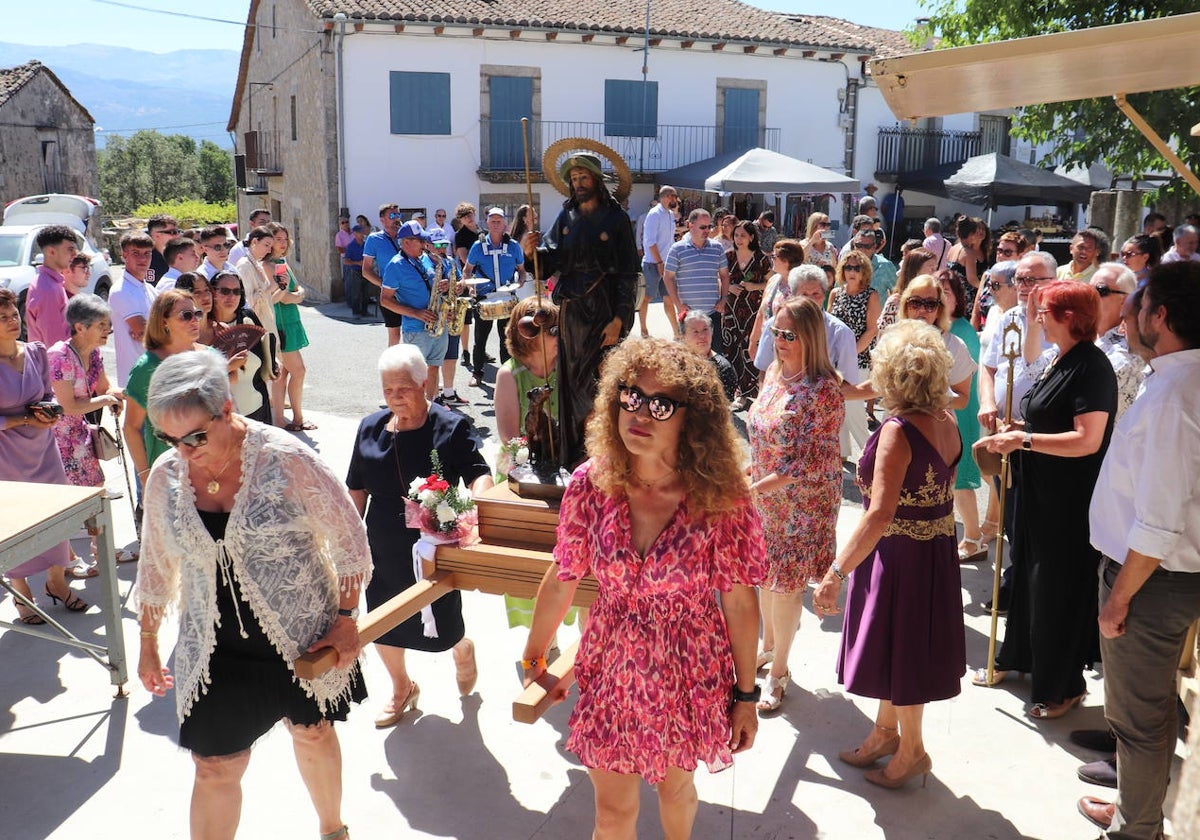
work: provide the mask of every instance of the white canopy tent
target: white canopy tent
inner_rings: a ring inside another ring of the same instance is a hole
[[[657,179],[660,184],[667,184],[679,188],[697,189],[720,193],[738,192],[772,194],[789,194],[854,193],[860,188],[857,180],[827,169],[764,148],[755,148],[739,154],[725,154],[662,173]]]

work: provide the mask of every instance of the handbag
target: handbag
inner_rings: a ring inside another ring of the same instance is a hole
[[[119,455],[119,447],[115,436],[101,425],[88,423],[91,449],[96,458],[102,461],[111,460]]]

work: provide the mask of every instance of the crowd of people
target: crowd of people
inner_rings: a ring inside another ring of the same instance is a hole
[[[664,834],[687,838],[697,812],[692,773],[700,762],[717,771],[754,743],[758,717],[784,709],[806,595],[818,616],[845,612],[836,675],[848,692],[880,701],[872,730],[838,757],[881,787],[896,788],[933,771],[921,732],[924,704],[957,696],[967,668],[959,563],[984,561],[990,541],[1007,541],[1010,560],[992,607],[1008,617],[994,662],[977,663],[969,681],[988,688],[1028,672],[1031,720],[1067,716],[1085,697],[1084,670],[1105,662],[1107,732],[1072,733],[1117,755],[1087,772],[1119,789],[1115,804],[1084,797],[1079,809],[1116,839],[1153,838],[1160,830],[1175,711],[1164,685],[1200,607],[1200,540],[1195,532],[1200,270],[1195,226],[1177,226],[1166,249],[1156,214],[1115,252],[1103,231],[1081,229],[1063,266],[1021,230],[994,235],[980,219],[930,220],[893,265],[874,203],[863,201],[841,253],[829,239],[830,217],[813,211],[799,240],[780,236],[769,211],[750,221],[699,207],[682,216],[679,192],[667,185],[635,226],[606,185],[600,164],[581,152],[561,164],[568,202],[544,236],[533,208],[487,208],[482,230],[471,203],[404,220],[397,204],[381,206],[377,231],[342,218],[336,235],[348,308],[361,316],[377,301],[389,336],[378,366],[384,408],[361,421],[344,483],[294,433],[317,428],[303,416],[305,291],[288,259],[290,232],[257,210],[243,242],[218,225],[184,235],[168,216],[121,238],[124,272],[107,301],[82,293],[72,231],[48,226],[38,238],[45,261],[27,307],[25,343],[15,297],[0,289],[0,479],[103,486],[95,413],[119,409],[139,500],[138,593],[142,682],[157,695],[175,690],[183,745],[195,758],[194,836],[233,836],[238,810],[227,808],[258,736],[285,719],[325,837],[348,837],[340,812],[340,756],[332,725],[366,697],[354,624],[362,594],[372,610],[417,582],[420,532],[402,518],[411,483],[437,467],[448,482],[477,495],[507,476],[486,461],[454,381],[460,360],[477,388],[491,383],[501,442],[522,436],[533,396],[543,388],[562,466],[574,472],[562,502],[557,546],[535,603],[510,601],[510,623],[530,626],[523,662],[526,684],[539,680],[581,577],[595,576],[600,594],[583,627],[569,746],[587,767],[596,793],[596,837],[628,836],[637,818],[640,780],[656,785]],[[459,595],[452,592],[375,641],[392,684],[374,725],[394,727],[420,700],[405,651],[452,652],[459,693],[472,692],[478,671]],[[41,623],[27,578],[44,571],[46,595],[69,610],[88,609],[66,580],[97,573],[65,543],[10,571],[20,622]],[[863,491],[865,515],[841,547],[835,533],[847,466]],[[972,448],[1011,458],[1011,486],[993,480],[982,523],[976,495],[984,480]],[[180,627],[173,675],[163,668],[156,635],[168,607],[178,605]],[[315,681],[298,678],[289,665],[298,654],[329,647],[337,665]],[[644,305],[658,291],[671,327],[671,340],[649,337]],[[458,329],[451,329],[439,300],[471,299]],[[98,352],[114,335],[116,380],[110,383]],[[487,351],[495,320],[500,366]],[[743,410],[746,448],[733,421]]]

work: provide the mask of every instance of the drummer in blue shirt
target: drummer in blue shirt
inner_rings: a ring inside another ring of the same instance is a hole
[[[468,279],[477,274],[487,278],[489,282],[476,287],[476,292],[482,301],[487,295],[496,293],[498,288],[515,283],[523,285],[526,279],[524,255],[519,243],[511,239],[507,232],[507,222],[504,210],[494,206],[487,211],[486,220],[487,230],[469,250],[463,276]],[[486,354],[486,343],[492,331],[493,321],[479,318],[476,324],[473,349],[471,353],[473,380],[471,384],[475,386],[483,385],[484,365],[489,359]],[[499,354],[501,365],[510,357],[504,340],[508,318],[498,319]]]

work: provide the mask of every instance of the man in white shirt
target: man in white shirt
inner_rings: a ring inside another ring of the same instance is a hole
[[[227,257],[229,263],[236,266],[241,259],[246,256],[248,252],[247,247],[249,231],[257,227],[268,225],[273,220],[270,211],[264,208],[258,208],[251,212],[249,218],[249,227],[240,241],[233,246]]]
[[[443,241],[452,242],[454,238],[454,231],[452,227],[447,224],[447,211],[443,208],[437,208],[434,214],[434,225],[426,227],[426,231],[430,236],[432,241],[435,243]]]
[[[676,303],[669,295],[663,277],[667,253],[674,242],[675,218],[673,212],[679,201],[677,191],[669,185],[663,185],[659,192],[659,203],[645,214],[640,245],[643,252],[642,272],[645,278],[647,295],[651,295],[656,287],[663,301],[664,311],[672,328],[673,337],[679,335],[679,324],[676,315]]]
[[[1200,261],[1200,253],[1196,252],[1200,244],[1200,231],[1194,226],[1185,224],[1176,228],[1173,234],[1173,246],[1163,256],[1160,262],[1165,263],[1195,261]]]
[[[924,232],[925,238],[922,243],[922,247],[934,254],[937,259],[936,270],[939,271],[945,268],[947,255],[950,245],[943,235],[941,221],[935,217],[931,217],[924,223]]]
[[[165,248],[163,254],[170,267],[162,278],[157,282],[156,289],[160,292],[175,288],[176,281],[181,274],[195,271],[199,268],[201,260],[196,252],[196,244],[192,239],[185,237],[176,237],[169,242]]]
[[[199,268],[210,281],[219,271],[235,271],[235,263],[229,262],[228,257],[230,253],[229,230],[222,225],[210,225],[202,230],[200,234],[200,243],[205,256]]]
[[[149,235],[138,232],[124,234],[120,243],[124,272],[122,276],[112,287],[108,302],[112,312],[112,325],[117,367],[117,386],[124,388],[134,364],[144,351],[143,338],[151,305],[157,293],[155,287],[146,282],[155,245]]]
[[[1105,556],[1100,586],[1099,624],[1105,675],[1105,715],[1117,738],[1118,795],[1113,804],[1085,796],[1078,805],[1086,818],[1106,829],[1109,840],[1149,840],[1163,836],[1163,811],[1178,726],[1175,676],[1190,625],[1200,618],[1200,411],[1200,266],[1191,262],[1154,268],[1148,281],[1136,323],[1139,341],[1155,352],[1145,389],[1116,426],[1094,490],[1090,511],[1091,544]],[[1180,807],[1195,809],[1195,802],[1181,802]]]

